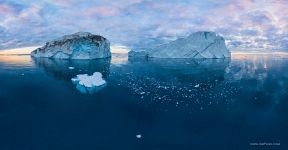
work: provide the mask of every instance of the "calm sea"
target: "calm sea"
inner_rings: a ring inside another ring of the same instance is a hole
[[[230,59],[128,59],[126,54],[114,54],[112,59],[107,59],[87,61],[77,61],[42,59],[33,59],[28,55],[0,55],[0,150],[102,150],[107,149],[130,150],[142,149],[149,150],[220,149],[236,150],[253,149],[288,149],[288,58],[274,55],[235,55]],[[92,74],[100,71],[108,84],[92,89],[79,88],[70,80],[78,74]]]

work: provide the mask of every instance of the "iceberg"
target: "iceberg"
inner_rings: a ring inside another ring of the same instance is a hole
[[[111,57],[110,46],[110,42],[105,38],[99,35],[94,35],[90,33],[86,32],[80,32],[70,35],[66,35],[61,38],[51,41],[46,43],[46,45],[31,52],[31,56],[36,58],[41,57],[49,58],[62,59],[91,59],[104,58]]]
[[[128,57],[132,58],[135,57],[140,58],[138,57],[143,58],[148,57],[148,53],[144,50],[140,51],[131,51],[128,53]]]
[[[102,74],[100,72],[96,72],[92,74],[94,75],[89,76],[88,74],[80,74],[70,80],[72,80],[72,83],[76,84],[76,88],[82,93],[86,94],[87,93],[91,94],[96,92],[103,88],[106,84],[106,81],[102,78]]]
[[[133,51],[133,50],[128,53],[129,57],[143,57],[166,58],[224,58],[231,57],[231,55],[230,51],[226,47],[224,38],[217,34],[213,32],[199,31],[201,32],[196,32],[192,34],[185,38],[180,38],[174,41],[154,47],[149,49],[144,52]]]

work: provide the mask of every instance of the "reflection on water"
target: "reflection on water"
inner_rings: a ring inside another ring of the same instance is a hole
[[[233,55],[232,59],[158,59],[154,58],[144,59],[128,59],[127,55],[123,54],[114,54],[112,59],[101,59],[86,61],[88,60],[61,60],[41,58],[39,59],[33,59],[28,56],[23,55],[7,56],[0,56],[0,63],[3,69],[7,68],[16,69],[21,66],[32,68],[34,67],[45,70],[46,74],[57,80],[68,81],[70,84],[72,78],[79,74],[86,74],[91,75],[95,72],[100,72],[105,80],[112,86],[117,86],[128,89],[135,98],[140,99],[145,99],[144,103],[148,104],[155,103],[161,103],[172,104],[178,107],[179,105],[191,107],[201,110],[208,108],[212,105],[221,103],[227,105],[240,98],[251,99],[265,99],[267,103],[277,103],[287,96],[287,85],[288,71],[283,71],[287,64],[287,59],[282,57],[267,55]],[[82,93],[95,93],[107,86],[90,89],[88,91],[76,85],[76,89]],[[24,75],[25,71],[17,74]],[[245,96],[237,97],[242,94]],[[251,93],[247,95],[244,93]]]
[[[29,67],[33,67],[33,63],[32,65],[30,56],[26,55],[0,55],[0,65],[5,65],[7,67],[20,67],[24,68]],[[14,68],[12,69],[16,69],[18,68]]]
[[[39,67],[44,69],[47,73],[47,74],[51,75],[56,78],[71,82],[73,82],[70,80],[80,74],[86,74],[91,75],[95,72],[100,72],[102,75],[104,79],[108,77],[110,70],[110,63],[111,59],[109,58],[105,59],[85,60],[62,60],[43,58],[33,58],[34,63]],[[80,92],[84,94],[91,94],[95,93],[106,86],[106,84],[101,86],[95,87],[86,87],[82,85],[74,83],[76,84],[76,89]]]
[[[238,56],[234,55],[231,59],[149,59],[128,59],[126,54],[114,54],[112,59],[103,59],[87,61],[40,59],[32,59],[28,56],[0,56],[0,122],[0,149],[56,149],[208,149],[250,149],[250,142],[281,142],[281,148],[287,149],[288,104],[288,59],[284,57],[260,55]],[[76,87],[70,80],[78,74],[92,74],[100,71],[108,84],[100,90],[92,91],[93,94],[83,94],[83,90]],[[141,135],[142,139],[137,139],[135,135]]]
[[[70,82],[72,78],[79,74],[88,74],[90,75],[94,73],[94,72],[98,72],[102,73],[102,74],[105,79],[109,75],[110,69],[110,63],[111,59],[110,58],[106,59],[86,60],[62,60],[43,58],[33,58],[34,63],[39,67],[44,69],[47,73],[47,74],[51,75],[56,78],[62,79]]]
[[[231,64],[229,68],[227,68],[225,76],[226,80],[233,84],[237,85],[237,91],[242,94],[240,99],[248,100],[260,109],[264,109],[266,112],[272,113],[278,107],[287,100],[288,96],[288,71],[285,70],[288,66],[288,57],[283,57],[267,55],[249,55],[243,57],[243,55],[241,59],[234,58],[234,60]],[[268,114],[265,115],[269,116]]]
[[[150,58],[147,60],[129,60],[135,71],[138,71],[139,74],[144,71],[147,71],[146,74],[148,76],[155,74],[159,77],[159,80],[163,80],[167,79],[170,80],[172,76],[172,78],[177,78],[178,81],[183,82],[189,82],[194,79],[195,80],[200,79],[198,80],[213,81],[219,78],[219,79],[224,77],[225,69],[229,64],[230,63],[230,59],[229,58],[225,59],[166,59]],[[201,79],[204,78],[206,79]]]

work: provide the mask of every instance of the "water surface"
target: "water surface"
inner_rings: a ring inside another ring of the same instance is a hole
[[[85,149],[202,149],[261,149],[265,148],[280,149],[287,149],[288,135],[288,58],[270,55],[244,55],[234,56],[230,59],[200,59],[196,60],[188,59],[128,59],[127,55],[115,54],[112,59],[107,59],[87,61],[77,61],[42,59],[32,59],[27,55],[20,55],[0,56],[0,149],[42,150]],[[104,87],[90,92],[80,91],[70,80],[78,74],[92,74],[100,71],[108,84]],[[251,145],[251,143],[264,143],[262,142],[279,144],[267,147]],[[141,139],[135,136],[141,134]],[[72,66],[76,69],[68,69]]]

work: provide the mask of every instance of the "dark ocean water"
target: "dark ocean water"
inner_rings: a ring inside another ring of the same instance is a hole
[[[112,59],[107,59],[88,61],[76,61],[41,59],[31,59],[28,55],[16,56],[0,56],[0,150],[102,150],[106,149],[133,150],[139,149],[150,150],[214,149],[218,150],[273,149],[288,149],[288,58],[268,55],[235,56],[230,59],[210,59],[206,60],[172,59],[127,60],[127,55],[115,54]],[[77,89],[70,79],[78,74],[101,72],[108,85],[89,92]],[[72,66],[76,69],[68,69]]]

